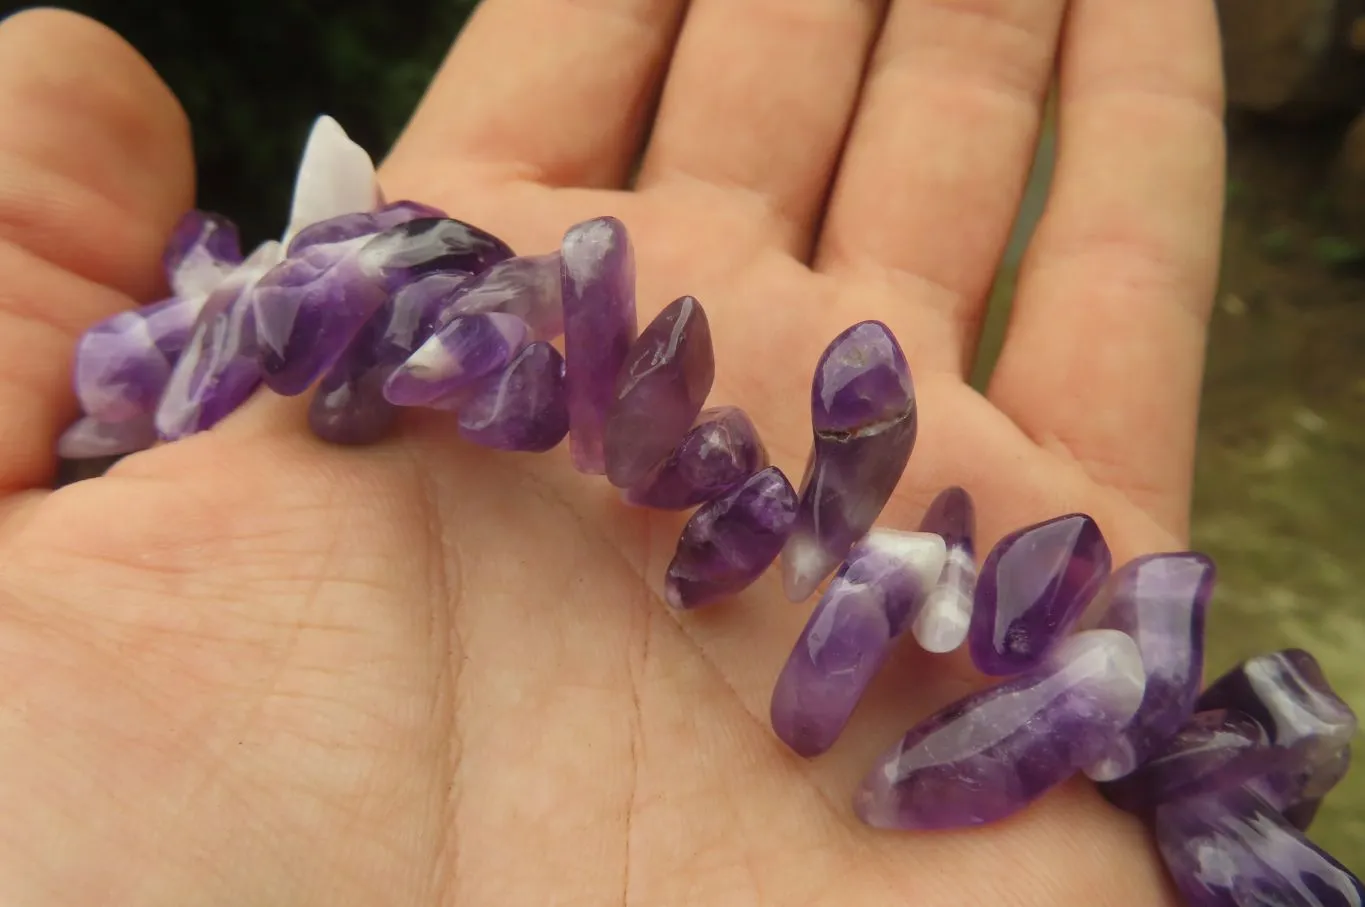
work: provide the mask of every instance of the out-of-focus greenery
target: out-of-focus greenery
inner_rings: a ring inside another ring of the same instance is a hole
[[[400,3],[353,0],[236,0],[216,3],[167,2],[163,0],[75,0],[62,5],[102,21],[123,35],[149,59],[180,99],[192,122],[200,176],[199,205],[229,215],[238,222],[250,243],[281,231],[298,156],[312,120],[327,112],[378,159],[389,148],[477,0],[406,0]]]

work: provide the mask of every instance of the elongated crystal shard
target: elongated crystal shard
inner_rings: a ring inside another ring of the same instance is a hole
[[[347,214],[371,211],[382,202],[372,160],[364,149],[348,137],[344,130],[334,118],[324,115],[315,121],[305,144],[294,187],[289,224],[284,244],[289,245],[291,239],[308,226]]]
[[[502,371],[527,344],[530,328],[517,316],[499,313],[483,313],[456,318],[428,339],[392,373],[385,386],[385,397],[393,404],[403,406],[433,406],[467,391],[484,378]]]
[[[332,244],[378,234],[410,221],[422,219],[444,219],[447,215],[440,210],[430,206],[410,201],[399,201],[384,205],[372,211],[358,211],[344,214],[306,226],[293,237],[287,249],[287,257],[293,257],[312,246]]]
[[[573,462],[580,473],[603,474],[606,469],[604,444],[607,414],[615,395],[616,382],[637,334],[634,253],[624,225],[613,217],[601,217],[578,224],[568,229],[561,246],[561,270],[567,391],[570,416],[570,446]]]
[[[737,487],[754,474],[769,465],[767,452],[752,421],[740,408],[727,406],[708,409],[699,414],[696,423],[670,455],[653,469],[642,481],[623,492],[623,498],[630,504],[665,510],[684,510],[721,496]]]
[[[866,823],[879,827],[905,829],[938,829],[980,825],[1012,815],[1095,760],[1113,736],[1137,711],[1146,681],[1137,647],[1129,636],[1114,630],[1092,630],[1070,636],[1053,649],[1039,666],[996,687],[970,695],[920,723],[878,761],[855,796],[855,811]]]
[[[538,341],[528,345],[499,373],[486,378],[475,387],[470,397],[459,408],[458,421],[460,434],[469,441],[490,448],[512,451],[542,452],[557,446],[568,433],[569,425],[564,379],[565,362],[558,351],[547,342]]]
[[[1198,698],[1203,669],[1205,614],[1215,577],[1213,561],[1195,551],[1145,555],[1127,563],[1110,575],[1090,608],[1098,617],[1097,626],[1126,632],[1137,642],[1148,675],[1144,701],[1130,725],[1120,733],[1106,754],[1085,772],[1095,781],[1110,781],[1130,773],[1155,753],[1188,719]]]
[[[440,327],[459,316],[489,313],[513,314],[527,323],[533,340],[553,340],[564,332],[560,252],[545,255],[512,257],[496,263],[483,272],[460,282],[452,291],[442,312]],[[440,278],[424,278],[420,283]]]
[[[1162,858],[1187,907],[1353,907],[1365,906],[1365,888],[1362,881],[1282,818],[1274,807],[1245,788],[1234,788],[1171,802],[1157,809],[1154,828]]]
[[[684,527],[665,579],[665,599],[671,607],[682,609],[693,608],[742,591],[755,581],[776,558],[794,523],[797,498],[786,476],[776,467],[768,467],[753,476],[735,490],[700,507]]]
[[[669,305],[642,331],[630,349],[618,379],[604,429],[604,452],[606,476],[614,486],[625,488],[641,482],[680,443],[701,411],[714,379],[715,366],[709,322],[703,307],[694,297],[684,296]]]
[[[801,756],[811,757],[824,752],[834,744],[897,639],[907,630],[942,571],[947,552],[942,536],[875,528],[851,549],[849,556],[820,599],[776,682],[771,705],[771,722],[776,735]]]
[[[975,509],[971,497],[964,488],[953,486],[942,491],[931,504],[920,525],[920,531],[939,534],[945,541],[947,548],[946,560],[941,574],[914,622],[913,629],[917,641],[927,652],[944,653],[955,650],[965,641],[970,622],[977,579],[975,559]]]
[[[985,558],[978,579],[967,643],[974,665],[985,674],[1010,675],[1031,669],[1070,631],[1109,573],[1111,562],[1109,547],[1094,520],[1083,514],[1069,514],[1018,530],[1002,538]]]
[[[805,600],[845,557],[854,543],[869,530],[899,482],[914,445],[917,432],[917,412],[911,375],[902,350],[889,329],[881,322],[865,321],[848,328],[829,345],[818,362],[812,386],[813,446],[801,486],[798,519],[782,555],[785,593],[793,601]]]

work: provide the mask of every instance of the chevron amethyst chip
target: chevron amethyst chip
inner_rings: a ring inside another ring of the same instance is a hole
[[[524,347],[500,373],[487,377],[474,387],[458,409],[458,429],[463,438],[489,448],[511,451],[544,452],[558,445],[569,432],[569,420],[564,382],[565,363],[559,352],[547,342],[537,341]]]
[[[702,411],[691,429],[668,457],[660,463],[641,481],[623,492],[623,498],[630,504],[664,510],[684,510],[726,494],[769,464],[767,452],[750,418],[739,407],[725,406]]]
[[[448,216],[440,210],[428,205],[410,201],[398,201],[381,206],[373,211],[357,212],[340,215],[305,227],[292,237],[286,253],[287,257],[296,256],[308,247],[342,242],[362,237],[375,235],[410,221],[422,219],[443,219]]]
[[[965,641],[972,613],[977,577],[975,558],[975,510],[971,496],[964,488],[954,486],[943,490],[932,502],[920,525],[920,531],[938,534],[943,538],[947,547],[946,559],[941,574],[915,620],[913,630],[916,639],[925,650],[934,653],[945,653],[955,650]]]
[[[532,339],[549,341],[559,337],[564,331],[560,252],[541,255],[511,257],[468,279],[460,279],[452,285],[447,282],[448,294],[438,326],[442,327],[456,317],[487,313],[513,314],[527,323]],[[450,278],[445,275],[434,275],[418,280],[409,290],[430,283],[433,291]]]
[[[528,342],[529,326],[515,315],[492,312],[457,317],[437,331],[392,372],[384,386],[384,396],[390,403],[401,406],[427,406],[457,409],[459,403],[478,382],[505,369]]]
[[[811,394],[813,445],[801,486],[798,518],[782,554],[785,593],[793,601],[805,600],[848,554],[852,545],[872,527],[901,478],[916,440],[917,412],[911,375],[903,352],[886,324],[867,320],[849,327],[831,342],[817,364]]]
[[[239,234],[235,225],[225,217],[211,212],[192,210],[184,215],[173,229],[163,254],[163,264],[169,284],[174,295],[183,299],[202,298],[242,262]]]

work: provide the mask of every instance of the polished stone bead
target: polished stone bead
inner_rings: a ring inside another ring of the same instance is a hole
[[[753,583],[776,558],[794,523],[797,497],[785,475],[775,467],[768,467],[752,476],[735,490],[698,508],[682,531],[674,557],[667,571],[665,582],[665,599],[671,607],[689,609],[738,593]]]
[[[308,247],[285,261],[260,280],[251,297],[267,386],[285,396],[302,393],[335,364],[363,327],[393,295],[424,274],[434,271],[473,273],[510,254],[508,249],[493,237],[457,221],[425,219],[405,222],[379,234]]]
[[[501,313],[483,313],[457,318],[439,330],[393,371],[385,385],[384,394],[389,403],[402,406],[434,406],[455,396],[462,396],[482,379],[502,371],[528,343],[529,329],[525,322],[515,316]]]
[[[127,454],[151,447],[157,440],[156,431],[150,414],[144,414],[125,421],[110,423],[101,422],[89,416],[82,417],[65,430],[58,440],[56,449],[59,457],[73,460],[92,459]]]
[[[1255,783],[1256,789],[1282,810],[1294,813],[1299,822],[1311,820],[1314,801],[1320,800],[1340,781],[1349,763],[1349,747],[1358,723],[1350,707],[1332,690],[1316,660],[1304,650],[1290,649],[1252,657],[1213,682],[1196,701],[1198,710],[1236,709],[1249,715],[1267,729],[1271,743],[1290,752],[1290,766],[1282,772],[1269,772]]]
[[[1026,671],[1038,664],[1049,649],[1071,630],[1108,575],[1111,564],[1110,550],[1098,526],[1088,515],[1069,514],[1018,530],[1002,538],[987,556],[980,570],[968,635],[968,647],[975,666],[985,674],[1008,675]]]
[[[803,601],[845,557],[853,544],[869,530],[899,482],[914,445],[917,431],[917,410],[910,372],[904,354],[890,330],[878,321],[865,321],[846,329],[826,348],[817,365],[812,386],[813,445],[801,486],[797,523],[782,554],[785,593],[793,601]]]
[[[560,252],[535,256],[516,256],[494,264],[486,270],[450,289],[448,301],[442,313],[442,325],[459,316],[496,312],[517,316],[527,323],[534,340],[553,340],[564,332]],[[434,276],[419,281],[414,287],[443,278]],[[433,283],[432,291],[438,293],[438,289]]]
[[[1311,842],[1280,816],[1273,806],[1244,788],[1234,788],[1171,802],[1157,809],[1154,826],[1157,843],[1168,871],[1187,907],[1362,907],[1365,903],[1365,885],[1340,863]]]
[[[1113,572],[1090,605],[1098,626],[1127,632],[1138,644],[1148,676],[1144,700],[1131,724],[1121,732],[1104,756],[1085,771],[1095,781],[1110,781],[1132,772],[1162,746],[1184,723],[1192,713],[1199,694],[1203,671],[1205,615],[1215,578],[1214,564],[1207,556],[1194,552],[1151,554],[1134,559]]]
[[[261,245],[208,296],[182,352],[173,369],[155,413],[156,430],[162,439],[174,440],[212,427],[246,401],[262,380],[250,295],[257,281],[282,258],[282,245],[272,241]]]
[[[564,381],[564,360],[557,350],[547,342],[537,341],[524,347],[504,370],[483,380],[474,387],[468,400],[459,407],[458,422],[460,435],[473,443],[500,450],[538,452],[549,450],[561,442],[568,433],[569,421]]]
[[[768,455],[755,427],[747,415],[738,407],[724,406],[702,411],[691,429],[668,457],[654,468],[640,483],[625,490],[622,496],[628,503],[663,510],[685,510],[728,493],[760,470],[768,466]]]
[[[875,528],[851,549],[849,556],[818,602],[776,682],[770,712],[774,733],[798,754],[809,758],[825,752],[835,743],[872,679],[887,658],[896,640],[906,631],[942,571],[947,549],[940,535]]]
[[[407,292],[418,284],[414,284],[391,297],[362,329],[330,371],[324,376],[310,405],[309,420],[313,431],[321,438],[337,444],[359,445],[377,442],[385,436],[398,410],[384,398],[383,387],[393,371],[433,334],[443,300],[430,294]]]
[[[1197,712],[1134,771],[1116,780],[1099,784],[1099,790],[1112,803],[1137,815],[1149,817],[1159,805],[1206,791],[1238,786],[1262,773],[1266,761],[1261,757],[1269,745],[1266,731],[1251,717],[1233,710]]]
[[[1113,734],[1129,721],[1141,701],[1145,677],[1136,644],[1126,635],[1114,630],[1092,630],[1070,636],[1052,649],[1039,666],[996,687],[972,694],[921,722],[885,754],[866,777],[855,798],[855,811],[864,822],[877,827],[905,829],[947,829],[988,823],[1012,815],[1095,760]]]
[[[184,215],[173,230],[163,255],[163,264],[173,295],[182,298],[201,298],[217,286],[243,259],[238,231],[233,223],[220,215],[205,211],[193,210]]]
[[[341,242],[377,234],[412,220],[445,218],[446,214],[437,208],[411,201],[399,201],[384,205],[372,211],[358,211],[341,215],[304,227],[292,239],[287,250],[287,257],[296,256],[308,247]]]
[[[336,120],[324,114],[315,121],[305,145],[295,183],[289,224],[284,243],[287,247],[294,236],[306,227],[347,214],[372,211],[382,203],[372,160],[365,150],[349,138]]]
[[[913,627],[915,638],[927,652],[944,653],[955,650],[965,641],[971,616],[977,578],[975,559],[975,508],[971,497],[965,489],[955,486],[943,490],[932,502],[921,523],[919,530],[939,534],[947,544],[947,554],[942,573],[916,618]]]
[[[567,231],[561,246],[561,271],[567,391],[570,416],[570,451],[577,470],[591,474],[603,474],[606,470],[604,443],[607,413],[615,397],[616,381],[638,332],[635,299],[635,264],[632,246],[624,225],[614,217],[602,217],[576,224]]]
[[[641,481],[673,451],[694,423],[713,385],[715,366],[709,322],[701,302],[686,295],[671,303],[642,331],[632,345],[620,373],[604,429],[604,451],[606,476],[613,485],[625,489]]]

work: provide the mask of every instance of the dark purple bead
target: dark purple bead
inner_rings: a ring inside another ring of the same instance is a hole
[[[427,274],[439,272],[481,273],[495,264],[513,256],[511,248],[497,237],[469,224],[450,218],[420,218],[397,225],[371,238],[358,254],[366,271],[376,273],[381,286],[391,294]]]
[[[875,528],[852,548],[847,560],[831,582],[810,617],[775,684],[770,713],[774,733],[798,754],[809,758],[825,752],[835,743],[870,683],[890,653],[895,641],[907,630],[942,569],[947,552],[939,535]]]
[[[576,224],[567,231],[561,246],[561,270],[567,391],[571,425],[570,446],[574,466],[582,473],[603,474],[606,469],[604,443],[607,414],[615,396],[616,381],[636,336],[635,265],[631,243],[624,225],[614,217],[602,217]]]
[[[876,827],[907,829],[946,829],[985,824],[1015,813],[1092,762],[1116,732],[1129,721],[1140,703],[1145,679],[1136,645],[1127,635],[1111,630],[1089,630],[1063,639],[1037,667],[994,688],[974,693],[920,723],[878,761],[855,796],[855,810],[862,820]]]
[[[512,257],[497,263],[480,274],[460,283],[449,296],[441,317],[441,326],[460,316],[495,312],[517,316],[527,323],[534,340],[552,340],[564,333],[560,252],[545,255]],[[429,277],[411,286],[415,287],[437,278]]]
[[[1361,907],[1365,902],[1365,888],[1357,877],[1286,822],[1274,807],[1245,788],[1232,788],[1169,803],[1157,809],[1154,828],[1162,858],[1187,907]]]
[[[459,407],[459,433],[471,442],[490,448],[513,451],[544,452],[558,445],[568,433],[569,421],[564,380],[564,359],[554,347],[542,340],[527,345],[501,373],[485,378],[474,388],[470,398]]]
[[[673,608],[690,609],[739,592],[751,585],[776,558],[793,525],[797,503],[796,494],[783,473],[775,467],[768,467],[751,477],[737,489],[698,508],[684,528],[665,580],[665,598]]]
[[[186,298],[203,296],[213,289],[229,273],[243,261],[238,230],[232,222],[220,215],[210,212],[194,210],[185,214],[173,230],[163,254],[163,263],[168,282],[175,296]]]
[[[624,489],[644,480],[681,442],[700,412],[713,384],[715,369],[710,326],[703,307],[694,297],[684,296],[669,304],[642,332],[631,347],[616,383],[615,398],[610,406],[604,430],[605,470],[609,482]]]
[[[1096,522],[1084,514],[1069,514],[1018,530],[1002,538],[985,558],[978,580],[967,644],[975,666],[985,674],[1010,675],[1036,667],[1051,647],[1070,631],[1109,573],[1112,556]]]
[[[294,257],[308,247],[341,242],[379,233],[412,220],[445,218],[446,214],[440,210],[430,206],[410,201],[399,201],[382,206],[374,211],[348,213],[304,227],[292,238],[287,251],[287,257]]]
[[[1154,754],[1184,723],[1193,712],[1202,679],[1206,607],[1213,591],[1215,572],[1213,561],[1195,551],[1146,555],[1128,562],[1110,576],[1090,606],[1100,626],[1128,633],[1138,644],[1148,676],[1143,705],[1101,760],[1086,769],[1088,776],[1097,781],[1110,781],[1128,774]]]
[[[943,490],[934,500],[922,520],[919,530],[937,534],[944,538],[948,550],[942,573],[915,620],[913,629],[916,639],[927,652],[942,653],[954,651],[965,641],[970,623],[977,579],[975,559],[975,514],[973,501],[964,488],[954,486]]]
[[[800,601],[808,597],[845,557],[853,544],[869,530],[899,482],[914,445],[917,431],[917,412],[911,375],[902,350],[889,329],[878,321],[864,321],[845,330],[826,348],[817,365],[812,387],[813,446],[801,487],[801,501],[796,524],[783,553],[784,586],[789,600]]]
[[[1121,808],[1148,818],[1159,805],[1203,792],[1238,786],[1262,773],[1266,762],[1258,753],[1268,748],[1268,737],[1258,722],[1242,713],[1228,709],[1196,713],[1137,770],[1117,780],[1100,784],[1099,789],[1108,800]]]
[[[758,471],[768,466],[768,455],[755,427],[747,415],[738,407],[717,407],[700,412],[696,423],[670,455],[652,470],[644,480],[623,492],[623,498],[630,504],[664,510],[685,510],[730,492]]]

